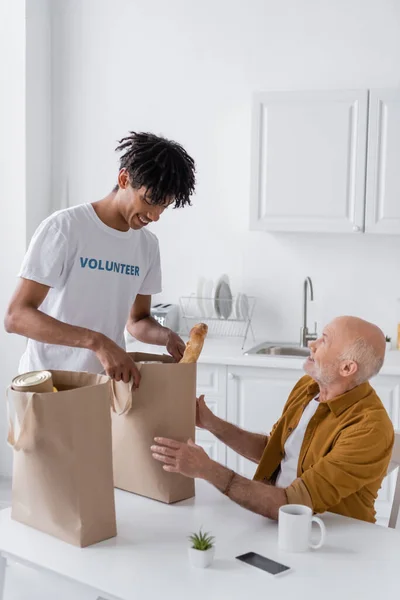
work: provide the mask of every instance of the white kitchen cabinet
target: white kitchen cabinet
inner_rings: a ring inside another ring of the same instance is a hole
[[[381,90],[286,92],[257,93],[254,98],[252,136],[251,213],[250,228],[273,232],[278,231],[400,234],[400,89],[385,89]]]
[[[304,373],[296,370],[243,367],[228,367],[227,420],[237,425],[243,429],[268,435],[274,424],[281,416],[283,408],[294,385]],[[257,465],[228,449],[227,454],[227,465],[231,468],[247,477],[252,478]]]
[[[253,107],[252,148],[251,228],[269,231],[341,232],[361,232],[364,226],[366,148],[367,134],[368,90],[351,91],[272,92],[255,94]]]
[[[400,94],[400,90],[371,90],[369,104],[368,145],[366,208],[366,232],[375,233],[400,234]]]
[[[380,375],[371,380],[371,385],[376,391],[378,395],[385,407],[392,421],[395,430],[399,430],[400,388],[400,377]],[[392,503],[397,472],[395,472],[385,478],[378,496],[375,506],[377,513],[377,518],[385,520],[389,518]]]
[[[220,365],[197,364],[197,392],[198,396],[204,393],[206,402],[210,409],[220,418],[226,419],[226,374],[227,370],[226,366]],[[204,448],[204,449],[211,458],[223,464],[226,464],[226,446],[218,440],[209,432],[196,427],[196,443]]]

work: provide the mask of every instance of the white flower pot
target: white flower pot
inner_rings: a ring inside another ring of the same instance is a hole
[[[214,558],[215,548],[213,547],[209,549],[204,551],[195,549],[191,547],[188,549],[189,559],[192,565],[197,568],[206,568],[210,566]]]
[[[391,349],[391,342],[386,341],[386,352],[389,352]]]

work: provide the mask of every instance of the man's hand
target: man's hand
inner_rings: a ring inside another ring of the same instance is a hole
[[[151,315],[151,296],[138,294],[131,309],[127,324],[127,328],[130,334],[138,340],[147,344],[151,344],[165,346],[170,355],[174,358],[176,362],[180,361],[185,350],[186,346],[182,339],[173,331],[163,326],[155,319]]]
[[[180,361],[183,356],[186,346],[183,340],[176,333],[171,330],[169,330],[166,344],[166,348],[170,355],[178,362]]]
[[[107,375],[117,381],[123,380],[127,384],[132,377],[134,383],[134,387],[138,388],[140,381],[140,373],[131,357],[120,347],[111,340],[102,335],[100,341],[94,352],[101,363]]]
[[[207,406],[204,399],[204,395],[201,395],[196,401],[196,426],[208,430],[210,430],[213,421],[214,415],[212,411]]]
[[[207,472],[211,460],[202,448],[189,439],[188,443],[179,442],[166,438],[159,438],[155,438],[156,445],[151,445],[151,450],[155,459],[163,463],[163,468],[165,471],[179,473],[187,477],[194,478],[203,478]]]
[[[179,473],[191,478],[200,478],[209,482],[236,503],[254,512],[276,520],[278,517],[279,507],[288,503],[285,490],[259,481],[250,480],[238,474],[233,474],[232,470],[210,459],[203,449],[190,440],[186,443],[179,442],[166,438],[157,437],[155,440],[156,444],[151,446],[151,450],[155,459],[163,463],[163,469],[169,472]]]

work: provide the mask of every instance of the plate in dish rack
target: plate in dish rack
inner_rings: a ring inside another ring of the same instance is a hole
[[[200,317],[204,317],[206,312],[206,311],[203,300],[204,293],[204,289],[206,281],[204,277],[200,277],[198,281],[197,288],[197,307],[199,314]]]
[[[222,275],[218,281],[216,288],[214,303],[215,312],[219,318],[228,319],[232,313],[233,305],[233,298],[229,283],[229,279],[227,275]]]
[[[207,279],[204,286],[203,291],[203,303],[205,310],[205,317],[212,318],[214,315],[214,301],[216,290],[216,288],[212,279]]]
[[[236,300],[235,306],[236,318],[240,320],[248,320],[249,316],[250,307],[249,306],[249,302],[248,298],[246,294],[239,293]]]

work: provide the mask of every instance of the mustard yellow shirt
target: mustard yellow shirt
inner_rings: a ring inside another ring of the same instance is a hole
[[[306,430],[299,457],[296,480],[285,490],[289,503],[307,504],[317,513],[328,511],[375,523],[374,504],[390,461],[394,440],[394,431],[392,423],[382,403],[370,384],[367,382],[332,400],[320,403]],[[286,440],[297,425],[306,406],[319,393],[319,385],[308,375],[302,377],[291,392],[280,419],[274,426],[253,479],[274,483],[278,474]]]

